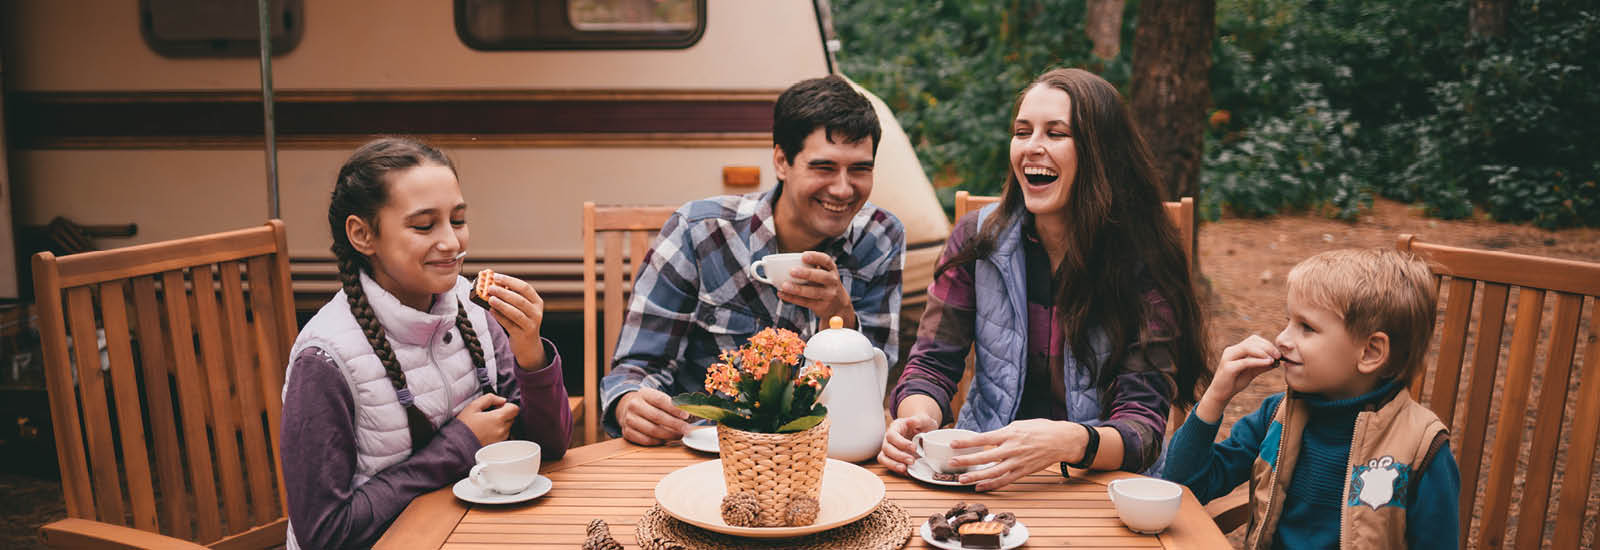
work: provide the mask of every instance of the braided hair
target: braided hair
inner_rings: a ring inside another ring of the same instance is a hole
[[[371,259],[354,248],[345,229],[346,220],[353,215],[367,222],[375,235],[378,230],[377,212],[388,200],[387,175],[423,165],[440,165],[455,171],[453,163],[441,151],[415,140],[396,137],[386,137],[369,142],[356,150],[340,169],[332,194],[328,217],[333,243],[331,250],[338,262],[340,280],[351,310],[392,385],[406,414],[413,450],[421,449],[437,431],[432,423],[418,407],[407,385],[406,376],[385,333],[372,308],[360,281],[360,272],[371,272]],[[464,340],[484,391],[492,393],[482,347],[462,305],[458,299],[456,325]]]

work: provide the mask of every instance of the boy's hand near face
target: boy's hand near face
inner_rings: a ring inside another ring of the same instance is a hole
[[[1255,378],[1277,366],[1281,353],[1274,344],[1257,335],[1252,335],[1244,340],[1224,350],[1210,385],[1197,404],[1194,413],[1200,420],[1213,424],[1219,422],[1227,404],[1236,394],[1248,387]]]

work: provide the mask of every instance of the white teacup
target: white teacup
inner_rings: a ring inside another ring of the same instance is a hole
[[[959,456],[974,453],[983,450],[983,446],[968,447],[959,449],[951,447],[952,441],[981,435],[977,432],[961,429],[940,429],[917,434],[911,439],[917,455],[925,459],[931,467],[942,473],[954,473],[965,470],[965,468],[952,468],[949,464],[950,459]]]
[[[782,253],[780,254],[770,254],[750,264],[748,269],[752,278],[761,282],[780,288],[792,279],[791,272],[794,268],[806,265],[802,260],[803,253]]]
[[[1175,519],[1180,507],[1182,491],[1181,485],[1168,481],[1154,478],[1127,478],[1110,481],[1107,485],[1108,492],[1121,520],[1130,530],[1144,534],[1156,534],[1167,528]]]
[[[473,484],[484,490],[501,494],[517,494],[527,489],[536,480],[540,465],[541,449],[537,443],[521,440],[508,440],[485,446],[475,453],[476,464],[472,467],[469,476]]]

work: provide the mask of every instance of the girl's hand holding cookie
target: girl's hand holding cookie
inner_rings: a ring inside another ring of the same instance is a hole
[[[514,277],[498,273],[489,273],[494,284],[489,287],[487,292],[490,311],[508,333],[511,347],[521,368],[535,370],[546,366],[547,358],[540,334],[545,303],[532,285]]]

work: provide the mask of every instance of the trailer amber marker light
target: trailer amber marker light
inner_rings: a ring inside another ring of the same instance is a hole
[[[731,186],[755,187],[759,185],[760,181],[760,168],[757,166],[731,166],[724,166],[722,172],[724,186]]]

